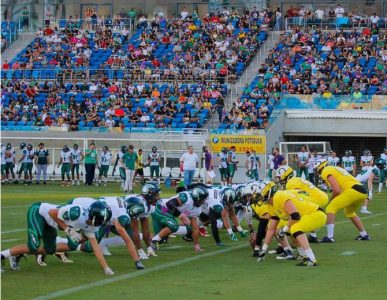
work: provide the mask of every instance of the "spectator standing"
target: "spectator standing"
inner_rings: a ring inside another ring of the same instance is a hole
[[[343,7],[339,4],[337,4],[337,6],[334,11],[336,16],[336,18],[340,18],[344,16],[345,11]]]
[[[97,162],[97,152],[95,148],[95,144],[91,143],[89,147],[85,152],[85,166],[86,178],[85,185],[91,186],[93,182],[95,174],[95,170]]]
[[[43,184],[46,184],[47,178],[47,167],[49,163],[49,152],[45,147],[44,143],[40,143],[37,150],[35,151],[35,155],[34,162],[36,166],[37,177],[36,180],[36,184],[40,184],[40,178],[42,172],[43,174]]]
[[[130,20],[130,24],[132,29],[134,28],[135,20],[137,16],[137,12],[135,8],[131,8],[128,13],[128,16]]]
[[[275,12],[275,23],[274,30],[276,31],[280,31],[282,27],[282,13],[280,9],[281,8],[277,8]]]
[[[125,185],[124,189],[125,193],[133,193],[133,181],[135,172],[135,168],[138,157],[136,153],[134,153],[134,149],[133,145],[129,145],[129,151],[123,155],[122,159],[121,159],[123,166],[125,170]]]
[[[135,178],[138,174],[140,176],[141,180],[141,184],[144,184],[145,182],[144,177],[144,173],[143,166],[144,168],[143,159],[143,153],[142,149],[139,149],[137,152],[137,156],[138,158],[136,162],[136,170],[134,176]]]
[[[30,14],[26,6],[23,8],[22,15],[22,23],[23,31],[27,26],[27,30],[29,26],[29,16]]]
[[[80,185],[79,170],[80,163],[84,158],[84,156],[81,150],[79,149],[78,144],[74,144],[73,147],[70,152],[72,157],[73,163],[71,167],[72,183],[73,186],[75,183],[75,173],[77,177],[77,183],[78,187]]]
[[[187,186],[191,184],[194,176],[195,170],[198,165],[198,156],[194,151],[193,147],[189,146],[186,153],[185,153],[181,156],[180,161],[182,168],[184,172],[184,182],[185,186]]]
[[[205,180],[207,184],[213,184],[213,176],[210,175],[214,172],[213,159],[213,158],[211,154],[208,150],[208,148],[207,146],[203,146],[203,155],[202,157],[204,161],[204,165],[206,169]]]
[[[224,100],[222,97],[218,97],[218,98],[215,105],[216,111],[218,112],[219,118],[219,122],[221,123],[223,119]]]
[[[285,158],[281,155],[279,153],[279,148],[274,148],[273,155],[274,155],[273,160],[273,169],[276,171],[281,165],[285,164]],[[275,174],[274,175],[275,177]]]

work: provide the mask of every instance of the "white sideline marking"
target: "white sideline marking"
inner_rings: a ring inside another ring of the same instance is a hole
[[[4,209],[17,208],[25,207],[29,207],[31,205],[18,205],[14,206],[3,206],[0,208]]]
[[[346,256],[351,256],[355,254],[357,252],[355,251],[345,251],[341,253],[341,255]]]
[[[372,226],[381,226],[383,224],[381,224],[375,223],[377,224],[372,224]]]
[[[6,240],[2,240],[1,242],[3,243],[12,242],[20,240],[21,239],[8,239]]]
[[[16,213],[8,213],[11,215],[17,215],[26,214],[23,212],[20,212]]]
[[[228,248],[190,257],[157,266],[136,272],[127,273],[122,275],[116,276],[109,278],[78,286],[72,288],[66,289],[51,293],[31,299],[32,300],[44,300],[53,299],[71,294],[96,287],[110,284],[116,282],[129,279],[134,278],[154,272],[177,266],[209,257],[216,256],[214,255],[225,253],[245,247],[249,246],[244,243],[239,245]]]
[[[187,246],[176,245],[176,246],[163,247],[163,249],[173,250],[178,249],[187,248]]]
[[[21,229],[17,229],[5,231],[1,232],[1,234],[5,234],[19,232],[27,230],[24,228],[19,228]]]

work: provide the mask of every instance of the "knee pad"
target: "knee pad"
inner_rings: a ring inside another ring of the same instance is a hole
[[[295,238],[300,235],[304,234],[305,233],[301,231],[297,231],[293,233],[292,232],[292,236]]]

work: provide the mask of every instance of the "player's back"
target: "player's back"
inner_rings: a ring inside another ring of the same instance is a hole
[[[357,185],[361,183],[354,177],[350,174],[344,169],[340,167],[332,166],[328,166],[324,168],[322,172],[321,177],[325,182],[328,182],[328,176],[333,176],[337,181],[341,190],[346,190],[351,188],[355,185]]]
[[[328,195],[324,192],[315,186],[310,182],[304,179],[297,177],[293,177],[287,182],[286,186],[286,190],[300,190],[306,193],[311,197],[312,201],[313,202],[321,207],[325,207],[328,203]]]

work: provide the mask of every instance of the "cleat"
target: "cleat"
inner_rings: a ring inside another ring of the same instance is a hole
[[[39,254],[35,256],[36,262],[39,266],[43,267],[47,266],[47,265],[46,261],[45,263],[46,255],[43,255]]]
[[[292,251],[290,250],[285,250],[281,255],[277,256],[276,257],[277,260],[291,260],[295,259]]]
[[[80,181],[77,181],[77,185],[80,186]]]
[[[12,270],[19,271],[20,269],[19,263],[21,258],[24,257],[25,259],[25,255],[23,254],[20,255],[12,256],[9,257],[10,266]]]
[[[330,238],[326,236],[321,240],[321,243],[335,243],[335,240],[332,238]]]
[[[140,260],[148,260],[149,258],[148,256],[143,249],[140,249],[138,252],[138,253]]]
[[[137,270],[140,270],[145,269],[145,268],[141,261],[137,261],[136,263],[135,261],[135,266]]]
[[[71,185],[75,185],[75,181],[73,181],[72,180]]]
[[[308,258],[306,260],[299,262],[301,263],[296,264],[296,266],[306,266],[304,267],[318,266],[318,265],[317,261],[313,261]]]
[[[360,213],[365,214],[374,214],[366,208],[362,208],[360,211]]]
[[[188,242],[192,242],[193,240],[194,239],[190,236],[186,235],[182,237],[182,239]]]
[[[259,250],[254,250],[252,257],[259,257]]]
[[[244,238],[247,237],[247,230],[244,230],[239,232],[240,233],[240,237]]]
[[[298,261],[303,261],[308,260],[308,257],[306,256],[298,255],[296,259]]]
[[[320,243],[319,239],[317,237],[309,236],[308,239],[309,243]]]
[[[176,238],[177,236],[173,234],[171,234],[167,237],[172,238]]]
[[[43,183],[45,186],[47,184],[45,180]]]
[[[224,245],[224,243],[220,241],[221,242],[215,243],[218,245],[216,246],[223,247]]]
[[[18,184],[18,180],[16,180],[12,183],[14,184]]]
[[[69,255],[67,252],[58,252],[53,255],[56,257],[64,263],[73,263],[73,260],[68,259]]]
[[[200,236],[207,237],[209,237],[210,236],[207,231],[206,228],[199,228],[199,232]]]
[[[231,242],[232,241],[238,241],[238,240],[235,234],[234,233],[230,233],[232,234],[229,234]]]
[[[283,247],[279,246],[276,248],[276,249],[268,251],[268,254],[280,254],[284,253],[284,251]]]
[[[158,241],[152,240],[151,242],[151,246],[153,250],[158,251],[160,251],[160,242]]]
[[[363,235],[365,236],[360,235],[356,237],[355,240],[362,241],[367,241],[371,240],[370,236],[368,235]]]

